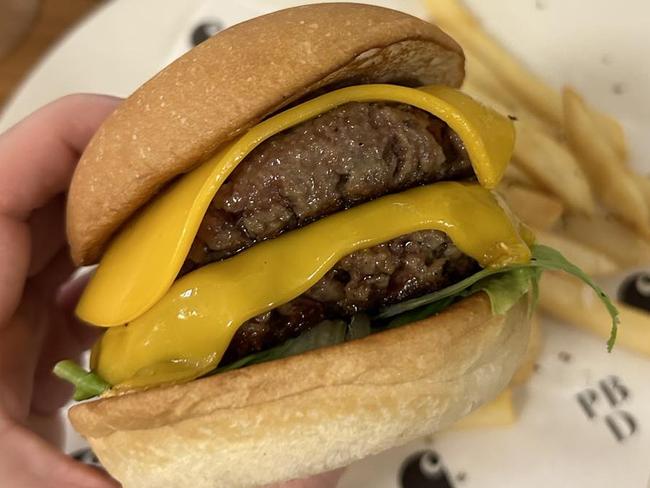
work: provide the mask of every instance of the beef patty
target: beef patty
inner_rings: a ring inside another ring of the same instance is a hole
[[[207,263],[228,257],[262,240],[275,237],[327,215],[375,198],[419,185],[445,180],[465,179],[474,175],[462,141],[442,121],[421,110],[405,105],[381,103],[348,103],[281,133],[264,142],[242,161],[214,197],[202,222],[184,268],[185,272]]]
[[[359,311],[373,311],[381,306],[398,302],[446,287],[477,271],[478,264],[459,250],[444,233],[437,231],[421,231],[402,236],[385,243],[350,254],[338,262],[325,276],[302,295],[289,302],[244,323],[236,333],[221,363],[226,364],[247,355],[273,347],[327,319],[348,317]]]
[[[405,105],[385,103],[348,103],[281,133],[265,141],[243,160],[214,197],[204,218],[182,271],[187,272],[204,264],[226,258],[263,240],[276,237],[327,215],[373,199],[419,185],[445,180],[465,179],[474,175],[462,141],[443,122],[421,110]],[[248,321],[239,328],[222,361],[223,365],[252,353],[273,347],[327,319],[348,317],[358,311],[374,309],[443,288],[474,272],[478,264],[458,250],[443,232],[425,231],[405,235],[386,243],[351,254],[343,259],[307,292],[291,301]]]

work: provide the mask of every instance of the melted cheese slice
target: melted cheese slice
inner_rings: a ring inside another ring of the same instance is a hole
[[[108,329],[93,351],[92,367],[107,381],[118,388],[139,388],[172,382],[187,381],[205,374],[216,367],[239,326],[248,319],[289,301],[306,291],[319,280],[343,257],[357,250],[370,247],[407,233],[428,229],[443,230],[463,252],[474,258],[484,267],[529,262],[530,249],[520,235],[517,223],[502,208],[492,193],[478,185],[446,182],[417,188],[381,198],[335,214],[271,240],[260,243],[228,259],[204,266],[180,278],[156,304],[128,325]]]
[[[475,172],[481,185],[491,189],[498,184],[510,159],[514,144],[514,128],[511,121],[454,89],[442,86],[432,86],[415,89],[390,85],[360,85],[331,92],[283,112],[259,124],[221,150],[218,154],[181,179],[147,205],[114,239],[103,257],[96,273],[82,297],[76,311],[77,315],[86,322],[101,326],[120,326],[138,317],[153,306],[172,285],[188,253],[208,205],[229,174],[256,146],[273,135],[348,102],[390,101],[408,104],[430,113],[447,123],[463,140]]]

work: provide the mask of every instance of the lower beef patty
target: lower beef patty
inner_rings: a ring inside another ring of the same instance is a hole
[[[462,142],[442,121],[418,109],[403,105],[380,103],[348,103],[273,137],[263,143],[242,162],[216,194],[203,220],[183,271],[188,271],[201,265],[227,257],[264,239],[272,238],[329,214],[372,199],[419,185],[439,181],[471,177],[473,172]]]
[[[398,302],[446,287],[475,272],[479,265],[459,250],[444,233],[437,231],[421,231],[399,237],[388,242],[368,249],[355,252],[342,259],[318,282],[302,295],[291,301],[244,323],[235,335],[221,363],[227,364],[246,355],[273,347],[299,334],[326,319],[348,317],[358,311],[372,310],[384,305]]]

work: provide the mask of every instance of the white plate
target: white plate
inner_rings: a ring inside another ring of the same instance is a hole
[[[453,486],[458,487],[639,487],[648,486],[650,443],[650,390],[647,386],[650,375],[650,361],[621,350],[606,355],[602,341],[575,330],[548,322],[545,329],[547,339],[537,372],[523,392],[522,416],[513,427],[486,430],[447,433],[369,458],[347,470],[340,487],[412,488]],[[649,170],[650,96],[650,36],[647,31],[650,4],[639,0],[621,2],[570,0],[494,0],[487,2],[468,1],[488,26],[517,55],[556,87],[571,83],[586,95],[592,103],[623,121],[633,149],[633,164],[642,171]],[[120,1],[110,3],[77,28],[36,68],[8,106],[0,123],[2,130],[37,107],[61,95],[81,91],[126,95],[169,61],[189,48],[192,29],[201,22],[216,21],[226,26],[259,13],[303,2],[250,0],[233,2],[194,0],[179,2],[171,0]],[[406,457],[422,449],[434,449],[441,461],[437,475],[430,474],[405,485],[400,484],[400,471]],[[419,0],[375,2],[425,16],[426,10]],[[69,449],[78,446],[76,438],[70,436]]]

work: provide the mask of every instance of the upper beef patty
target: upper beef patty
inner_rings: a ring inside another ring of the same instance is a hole
[[[464,146],[456,134],[437,118],[410,106],[382,103],[349,103],[334,109],[314,119],[304,122],[265,141],[242,162],[216,194],[203,220],[183,271],[229,256],[261,240],[272,238],[329,214],[372,199],[419,185],[444,180],[468,178],[473,174]]]

